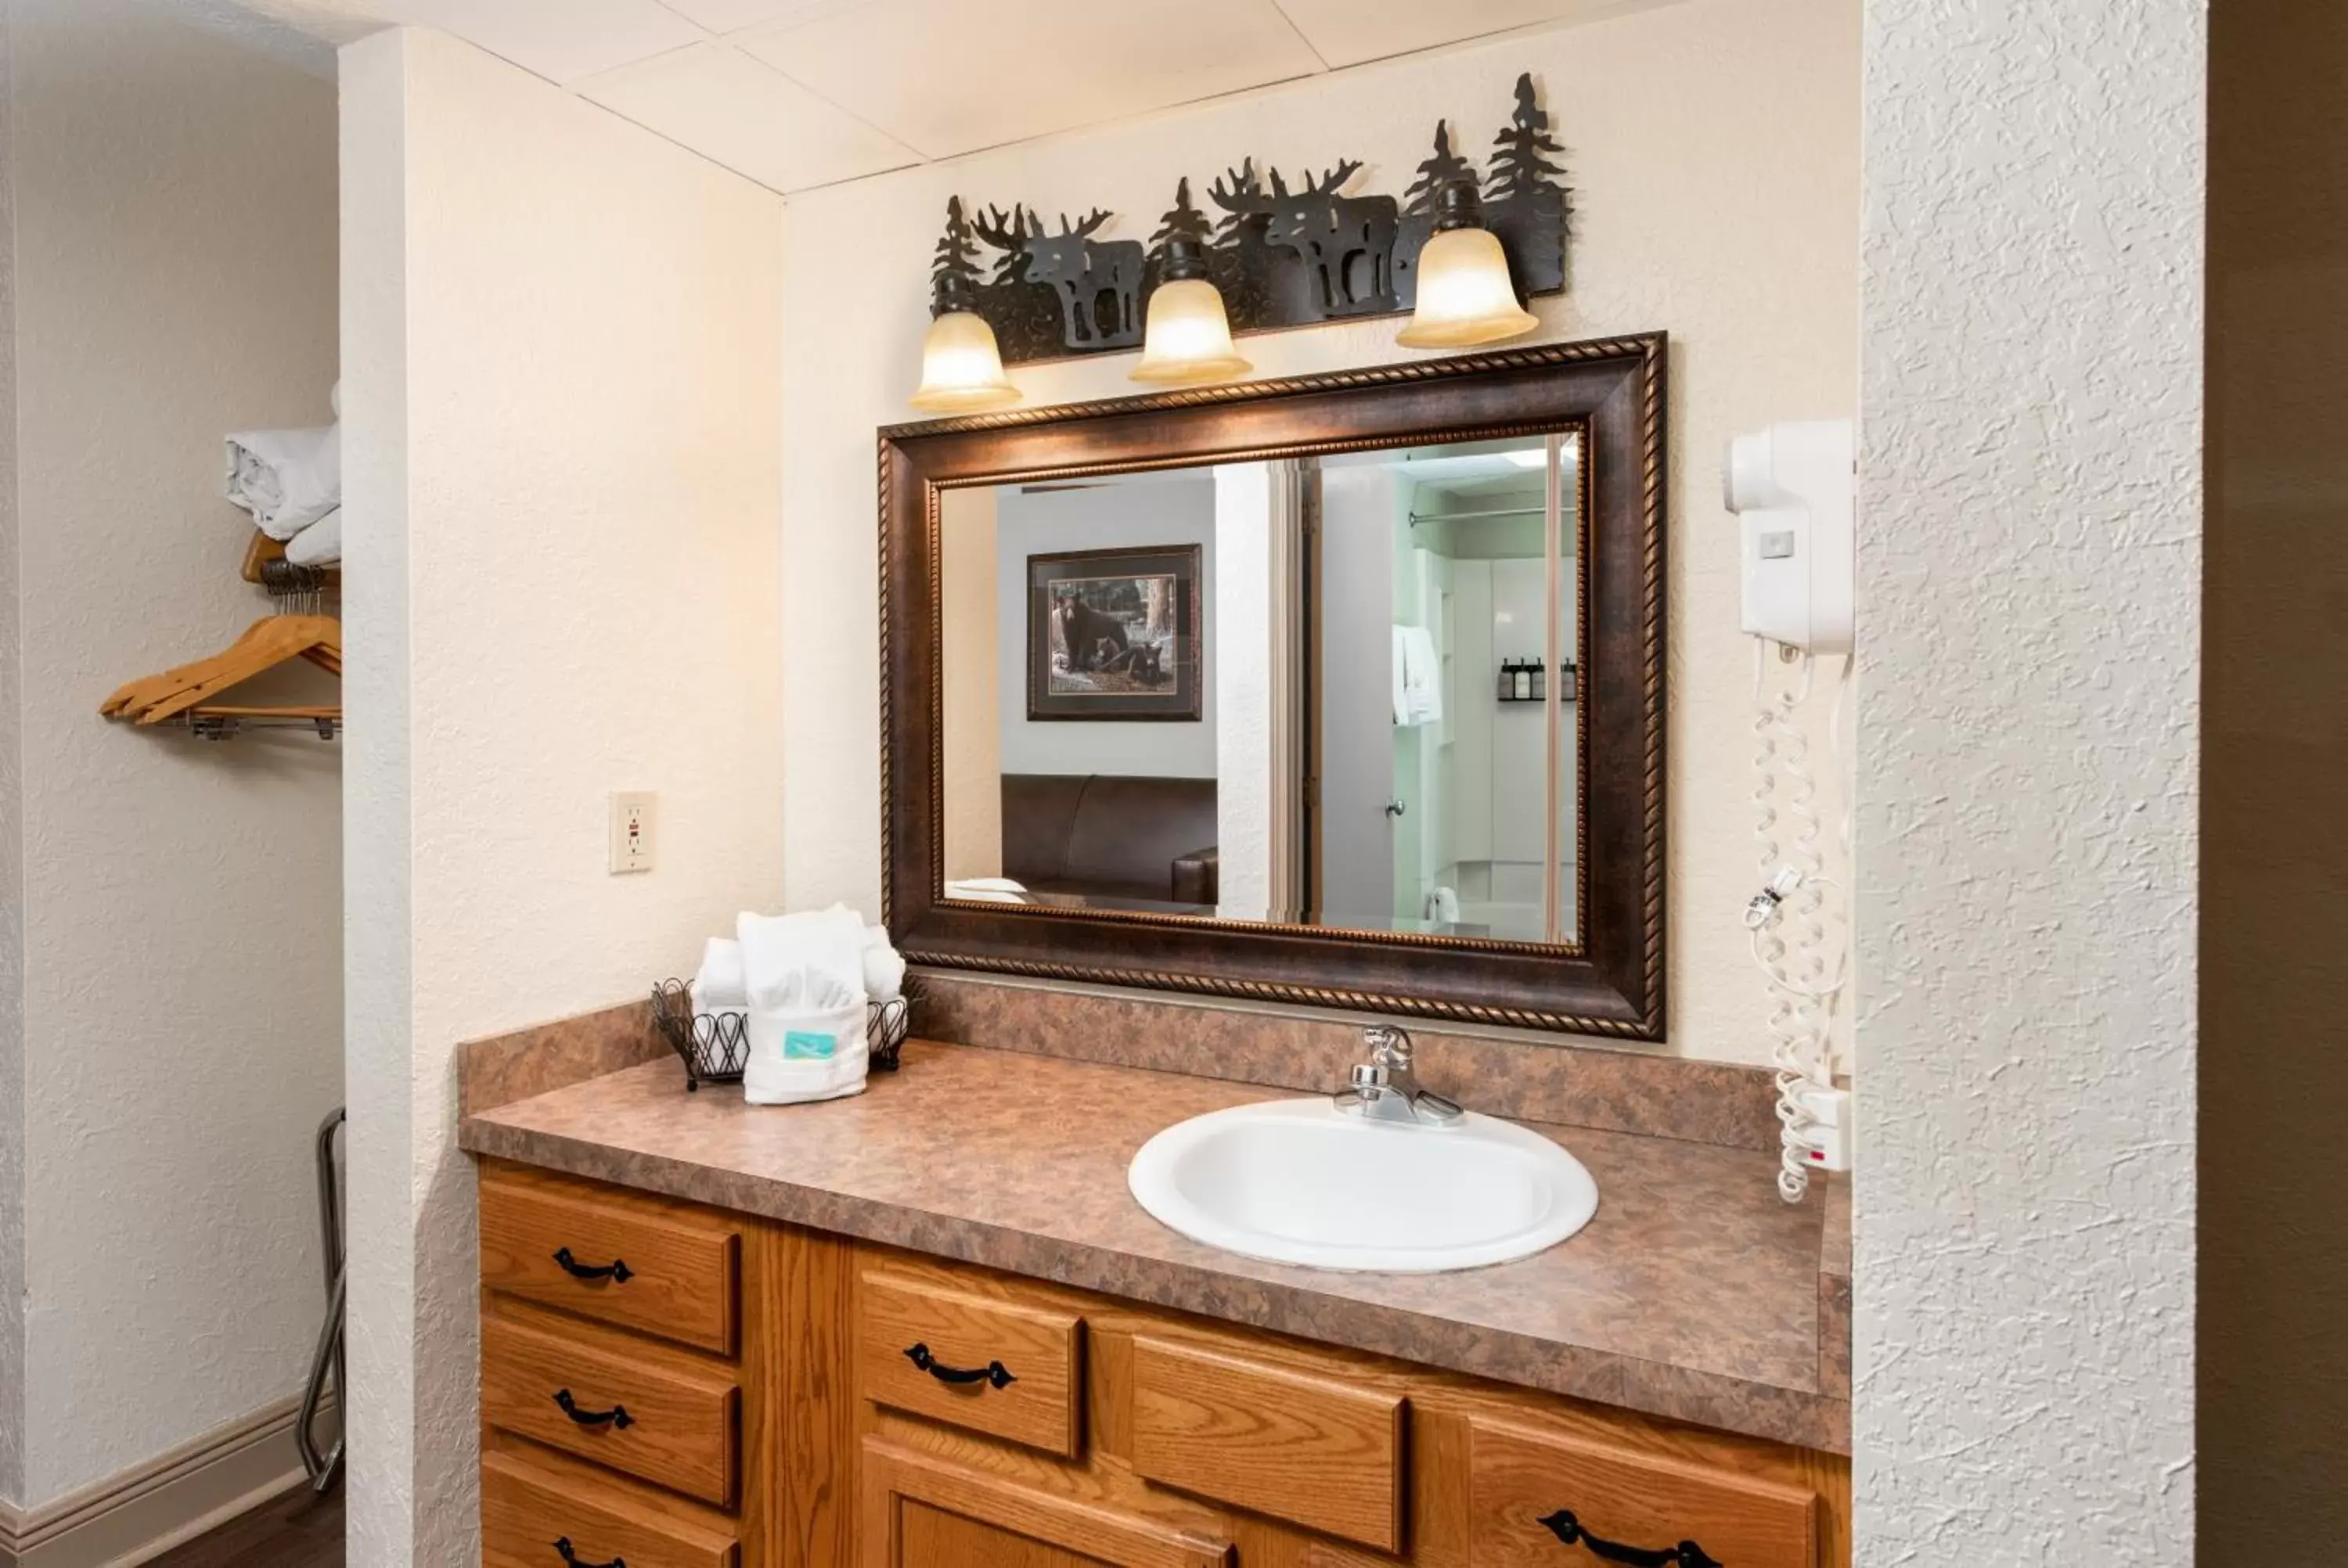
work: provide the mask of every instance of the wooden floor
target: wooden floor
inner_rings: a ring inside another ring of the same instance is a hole
[[[305,1486],[149,1561],[149,1568],[341,1568],[345,1562],[345,1505],[340,1484],[327,1497],[318,1498]]]

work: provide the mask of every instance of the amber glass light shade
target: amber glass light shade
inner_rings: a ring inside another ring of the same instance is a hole
[[[1246,374],[1253,367],[1235,351],[1223,300],[1212,282],[1203,279],[1187,278],[1162,282],[1150,296],[1143,356],[1130,374],[1134,381],[1160,385],[1195,384],[1228,380]]]
[[[996,409],[1019,402],[1023,394],[1005,377],[996,340],[989,323],[971,310],[948,309],[934,316],[924,339],[922,384],[911,400],[912,407],[931,412],[959,413]]]
[[[1523,309],[1516,294],[1503,250],[1497,237],[1483,228],[1457,228],[1432,235],[1419,254],[1415,314],[1395,340],[1406,347],[1441,348],[1479,345],[1519,336],[1538,327],[1539,318]]]

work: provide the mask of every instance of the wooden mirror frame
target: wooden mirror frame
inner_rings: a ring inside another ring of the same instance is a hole
[[[1650,1040],[1664,1037],[1665,334],[1659,333],[892,426],[879,435],[883,918],[897,947],[911,963],[1003,974]],[[1203,917],[943,901],[942,628],[938,538],[945,489],[1211,464],[1298,458],[1382,447],[1502,439],[1570,431],[1583,439],[1580,738],[1581,832],[1578,942],[1571,947]]]

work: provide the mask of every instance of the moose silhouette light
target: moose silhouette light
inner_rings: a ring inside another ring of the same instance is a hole
[[[989,325],[1006,364],[1142,347],[1156,295],[1175,290],[1168,323],[1200,323],[1208,294],[1233,333],[1408,312],[1421,303],[1426,253],[1443,221],[1447,190],[1480,197],[1481,228],[1460,230],[1453,195],[1453,232],[1478,236],[1435,247],[1432,259],[1496,245],[1507,270],[1499,286],[1518,316],[1525,299],[1564,290],[1571,208],[1560,148],[1529,73],[1515,82],[1514,107],[1482,169],[1454,149],[1448,122],[1437,125],[1430,154],[1401,197],[1346,190],[1364,166],[1351,159],[1296,181],[1250,158],[1216,179],[1207,191],[1217,219],[1194,205],[1188,178],[1148,240],[1105,237],[1116,215],[1097,207],[1078,220],[1059,214],[1054,226],[1024,204],[980,210],[952,198],[933,264],[933,281]]]

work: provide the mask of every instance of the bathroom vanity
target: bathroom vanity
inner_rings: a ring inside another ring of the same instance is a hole
[[[777,1112],[748,1109],[725,1091],[686,1096],[674,1062],[641,1065],[469,1116],[462,1138],[480,1163],[483,1534],[490,1568],[627,1563],[630,1568],[1000,1568],[1570,1564],[1580,1563],[1830,1568],[1848,1563],[1847,1327],[1821,1308],[1838,1250],[1832,1203],[1780,1204],[1760,1152],[1593,1131],[1556,1130],[1605,1194],[1597,1219],[1570,1243],[1515,1264],[1448,1274],[1360,1276],[1255,1263],[1189,1242],[1144,1215],[1125,1189],[1125,1163],[1152,1132],[1190,1115],[1279,1096],[1280,1091],[1110,1065],[914,1042],[903,1071],[855,1100]]]

